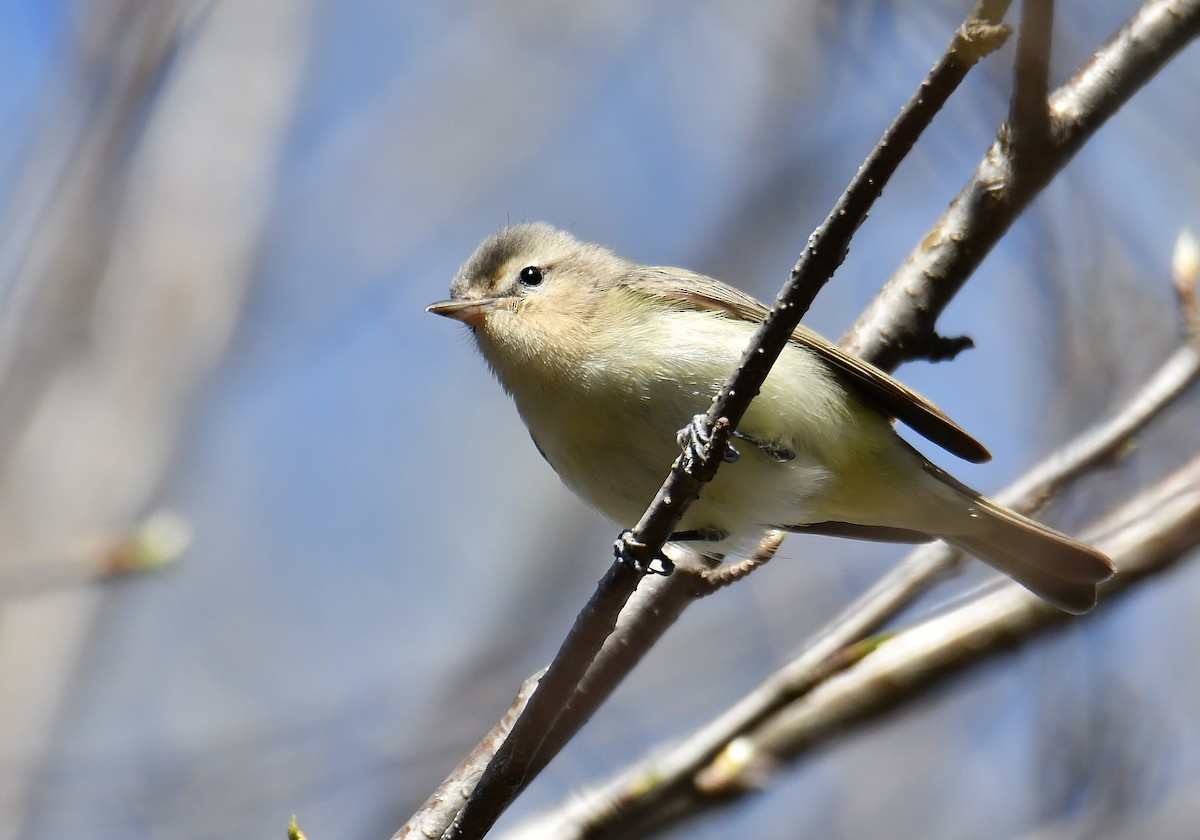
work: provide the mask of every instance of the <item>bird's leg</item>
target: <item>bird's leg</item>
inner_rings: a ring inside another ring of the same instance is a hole
[[[753,445],[769,457],[780,463],[790,461],[795,459],[796,453],[790,449],[763,441],[746,434],[739,430],[735,430],[732,435],[739,439],[747,442]]]
[[[684,467],[687,472],[693,473],[698,465],[703,465],[709,460],[707,455],[711,442],[711,434],[707,427],[707,415],[698,413],[692,418],[691,422],[677,433],[677,442],[683,450]],[[722,459],[724,463],[735,463],[740,457],[740,453],[731,445],[726,445]]]
[[[673,532],[667,540],[671,542],[720,542],[727,538],[728,534],[724,531],[706,528],[704,529],[693,529]]]

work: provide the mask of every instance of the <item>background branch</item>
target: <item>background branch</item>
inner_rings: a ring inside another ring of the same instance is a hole
[[[1049,76],[1054,10],[1053,0],[1025,0],[1022,5],[1021,22],[1017,42],[1017,53],[1014,65],[1014,79],[1008,130],[1011,136],[1011,152],[1017,177],[1034,167],[1041,165],[1042,155],[1050,143]]]
[[[940,677],[1004,651],[1047,626],[1064,623],[1069,618],[1015,584],[1005,582],[997,591],[910,628],[889,639],[852,669],[848,669],[755,736],[761,746],[778,754],[793,753],[839,735],[847,726],[875,716],[915,692],[927,690]],[[1150,575],[1165,570],[1200,543],[1200,457],[1189,462],[1142,493],[1087,531],[1087,537],[1115,560],[1120,572],[1100,587],[1106,600]]]

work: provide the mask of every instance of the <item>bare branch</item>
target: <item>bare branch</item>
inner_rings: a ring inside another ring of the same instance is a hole
[[[523,712],[540,679],[544,675],[544,671],[529,677],[522,685],[513,703],[505,714],[468,755],[465,759],[425,802],[410,821],[394,835],[394,840],[409,837],[429,838],[439,836],[462,808],[464,802],[498,747],[508,735],[513,724]]]
[[[662,764],[641,765],[600,789],[575,795],[567,806],[515,830],[509,837],[524,840],[645,836],[647,832],[757,789],[765,772],[885,712],[933,685],[937,679],[983,661],[1024,639],[1070,618],[1011,581],[992,593],[870,645],[853,647],[843,659],[845,667],[754,732],[729,741],[728,750],[679,784],[656,774]],[[1200,458],[1195,459],[1115,512],[1097,526],[1098,546],[1117,562],[1119,573],[1102,587],[1106,598],[1171,565],[1200,542]],[[629,807],[635,780],[639,808]],[[640,802],[653,797],[655,809],[640,808]],[[773,683],[767,683],[759,691],[771,690]]]
[[[1033,177],[1015,178],[1011,154],[1002,138],[996,141],[953,203],[855,324],[843,346],[885,369],[892,369],[905,360],[924,356],[926,341],[945,306],[1027,205],[1094,132],[1200,31],[1200,0],[1149,0],[1050,98],[1052,144],[1044,154],[1045,166]]]
[[[1014,84],[1010,108],[1009,129],[1011,136],[1011,151],[1018,177],[1039,165],[1045,150],[1050,144],[1049,71],[1053,23],[1054,0],[1024,0],[1014,70]]]
[[[646,579],[622,611],[615,630],[609,637],[571,696],[568,706],[547,735],[530,772],[531,776],[540,772],[571,739],[591,716],[674,623],[688,606],[711,592],[711,586],[705,578],[709,561],[676,546],[668,546],[667,550],[676,564],[676,573],[666,577],[658,576]]]
[[[566,808],[514,831],[512,838],[634,837],[757,788],[765,771],[887,710],[932,685],[937,678],[980,662],[1039,631],[1067,620],[1065,615],[1017,585],[1010,582],[993,593],[871,645],[853,647],[842,657],[840,675],[831,671],[819,687],[754,732],[729,741],[726,752],[688,776],[683,786],[674,785],[675,778],[658,775],[664,764],[641,765],[600,789],[575,796]],[[1174,563],[1200,541],[1200,457],[1142,494],[1101,523],[1095,531],[1105,534],[1098,545],[1117,561],[1121,572],[1103,587],[1107,597]],[[629,807],[636,779],[638,808]],[[655,809],[639,807],[653,797]],[[758,690],[771,691],[774,680]]]

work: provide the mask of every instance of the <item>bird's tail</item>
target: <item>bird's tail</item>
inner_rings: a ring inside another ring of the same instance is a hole
[[[1101,552],[984,497],[934,467],[936,477],[964,498],[966,506],[944,526],[947,533],[938,534],[948,543],[983,560],[1050,602],[1071,613],[1087,613],[1096,603],[1096,585],[1110,577],[1114,570],[1111,560]]]

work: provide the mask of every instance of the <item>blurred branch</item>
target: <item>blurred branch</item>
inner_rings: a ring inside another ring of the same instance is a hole
[[[154,559],[142,534],[116,534],[115,543],[80,545],[78,538],[111,533],[149,509],[175,453],[182,422],[233,330],[249,283],[304,67],[311,2],[274,0],[245,4],[190,0],[169,3],[111,0],[68,4],[38,19],[66,21],[57,53],[40,61],[47,69],[33,124],[12,169],[0,240],[0,578],[11,596],[70,585],[104,570]],[[25,815],[38,811],[49,756],[79,687],[81,657],[94,646],[94,623],[103,602],[100,586],[71,586],[70,591],[6,601],[4,633],[0,633],[0,684],[5,686],[0,732],[6,762],[20,771],[0,776],[1,838],[23,836]]]
[[[1172,282],[1184,316],[1185,329],[1192,343],[1200,343],[1200,245],[1190,231],[1185,229],[1178,235],[1172,258]]]
[[[176,561],[187,549],[191,541],[191,529],[188,522],[172,512],[163,510],[156,512],[127,530],[107,531],[76,540],[61,552],[20,566],[0,567],[0,603],[15,599],[94,582],[116,576],[160,569]]]
[[[808,244],[736,370],[715,399],[696,447],[698,458],[681,456],[639,524],[618,542],[618,556],[575,623],[524,712],[481,776],[457,819],[446,829],[445,838],[480,838],[553,754],[546,743],[551,734],[573,734],[603,698],[591,693],[586,703],[576,702],[581,684],[643,575],[629,566],[648,570],[689,505],[718,468],[725,444],[809,305],[845,257],[851,239],[892,174],[929,123],[976,62],[1000,45],[1008,33],[999,20],[1009,3],[985,0],[975,10],[861,167],[822,225],[811,235]],[[668,625],[664,624],[655,635],[646,634],[627,647],[615,672],[626,672],[646,653]],[[395,835],[404,838],[423,817],[420,812]],[[557,723],[570,704],[574,710],[567,724]]]
[[[924,356],[925,344],[945,306],[1030,202],[1091,136],[1185,45],[1200,33],[1200,0],[1148,0],[1050,99],[1050,139],[1035,165],[1027,165],[1018,176],[1008,139],[1009,126],[1002,127],[995,141],[955,200],[855,324],[844,347],[886,369],[892,369],[905,360]]]
[[[1009,121],[1012,153],[1017,174],[1034,168],[1050,143],[1049,82],[1049,71],[1053,24],[1054,0],[1024,0],[1017,42],[1017,53],[1014,66],[1014,79]]]
[[[155,83],[180,46],[188,4],[153,5],[143,9],[138,2],[122,2],[88,11],[81,36],[81,55],[68,64],[68,90],[59,93],[64,105],[53,112],[50,127],[30,153],[2,222],[6,234],[0,241],[0,474],[5,468],[23,428],[62,358],[73,346],[73,332],[62,328],[77,312],[86,311],[96,292],[96,267],[105,261],[117,216],[97,209],[102,202],[113,200],[122,155],[143,125],[142,117],[150,108]]]

